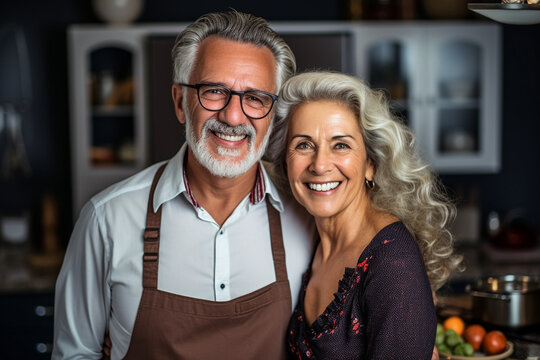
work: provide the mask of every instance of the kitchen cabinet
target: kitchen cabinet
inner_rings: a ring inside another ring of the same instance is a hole
[[[421,153],[441,173],[463,173],[496,172],[500,167],[500,88],[501,70],[500,29],[497,24],[474,23],[386,22],[275,22],[270,25],[289,41],[298,58],[299,70],[316,68],[346,71],[366,80],[374,87],[386,89],[391,94],[393,110],[406,120],[416,134]],[[83,205],[91,196],[108,186],[135,173],[156,160],[162,146],[170,156],[171,149],[179,148],[177,124],[170,101],[170,43],[187,24],[147,24],[118,27],[98,25],[73,25],[68,30],[68,43],[70,71],[73,210],[75,219]]]
[[[0,359],[50,359],[52,350],[53,338],[53,317],[54,295],[48,292],[45,293],[6,293],[0,294],[0,304],[2,304],[0,311],[0,316],[2,320],[0,323]]]
[[[144,87],[144,38],[147,31],[144,27],[121,27],[91,26],[80,25],[71,27],[68,32],[71,132],[73,206],[74,218],[78,218],[78,213],[87,200],[102,189],[135,173],[144,168],[147,163],[147,150],[145,108],[145,98],[148,94]]]
[[[358,76],[368,81],[372,87],[384,89],[390,97],[393,111],[407,122],[416,135],[419,149],[423,156],[439,173],[484,173],[497,172],[500,168],[500,120],[501,38],[500,28],[497,24],[406,22],[402,23],[379,23],[359,24],[356,30],[356,60]]]

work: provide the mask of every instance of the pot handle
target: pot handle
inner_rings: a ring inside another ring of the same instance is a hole
[[[468,292],[473,296],[488,298],[500,300],[505,301],[510,301],[511,297],[509,295],[505,294],[501,294],[484,292],[477,291],[471,290],[473,291]]]

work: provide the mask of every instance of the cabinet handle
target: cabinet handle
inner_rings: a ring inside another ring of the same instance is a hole
[[[52,344],[47,343],[43,343],[39,342],[41,343],[36,343],[36,344],[35,348],[38,353],[42,354],[51,353],[52,351]]]
[[[41,317],[49,317],[53,316],[54,312],[54,310],[53,306],[45,306],[39,305],[34,308],[34,312],[36,316]]]

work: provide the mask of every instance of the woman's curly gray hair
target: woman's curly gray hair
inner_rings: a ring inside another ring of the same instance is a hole
[[[271,172],[276,179],[276,184],[283,190],[288,190],[287,170],[285,165],[288,120],[294,113],[295,108],[302,103],[321,100],[328,100],[343,104],[352,110],[359,122],[368,155],[375,167],[375,188],[368,193],[374,206],[399,218],[414,236],[422,253],[432,289],[437,290],[444,284],[449,276],[460,264],[461,256],[453,254],[453,237],[448,228],[455,216],[455,208],[448,198],[443,186],[427,165],[418,155],[415,148],[415,138],[411,130],[400,121],[393,117],[389,109],[388,102],[383,92],[373,90],[360,80],[344,74],[331,72],[308,72],[293,77],[284,84],[278,101],[276,121],[266,158],[271,161]]]

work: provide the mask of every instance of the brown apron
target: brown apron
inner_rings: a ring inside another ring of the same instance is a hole
[[[148,204],[147,221],[144,237],[143,276],[143,291],[126,359],[264,359],[273,360],[286,358],[285,335],[291,312],[291,300],[286,268],[279,213],[266,201],[270,227],[271,242],[276,276],[276,281],[254,292],[226,302],[219,302],[193,298],[157,290],[159,243],[159,237],[161,218],[161,206],[155,214],[152,205],[155,188],[164,166],[156,173],[151,189]]]

